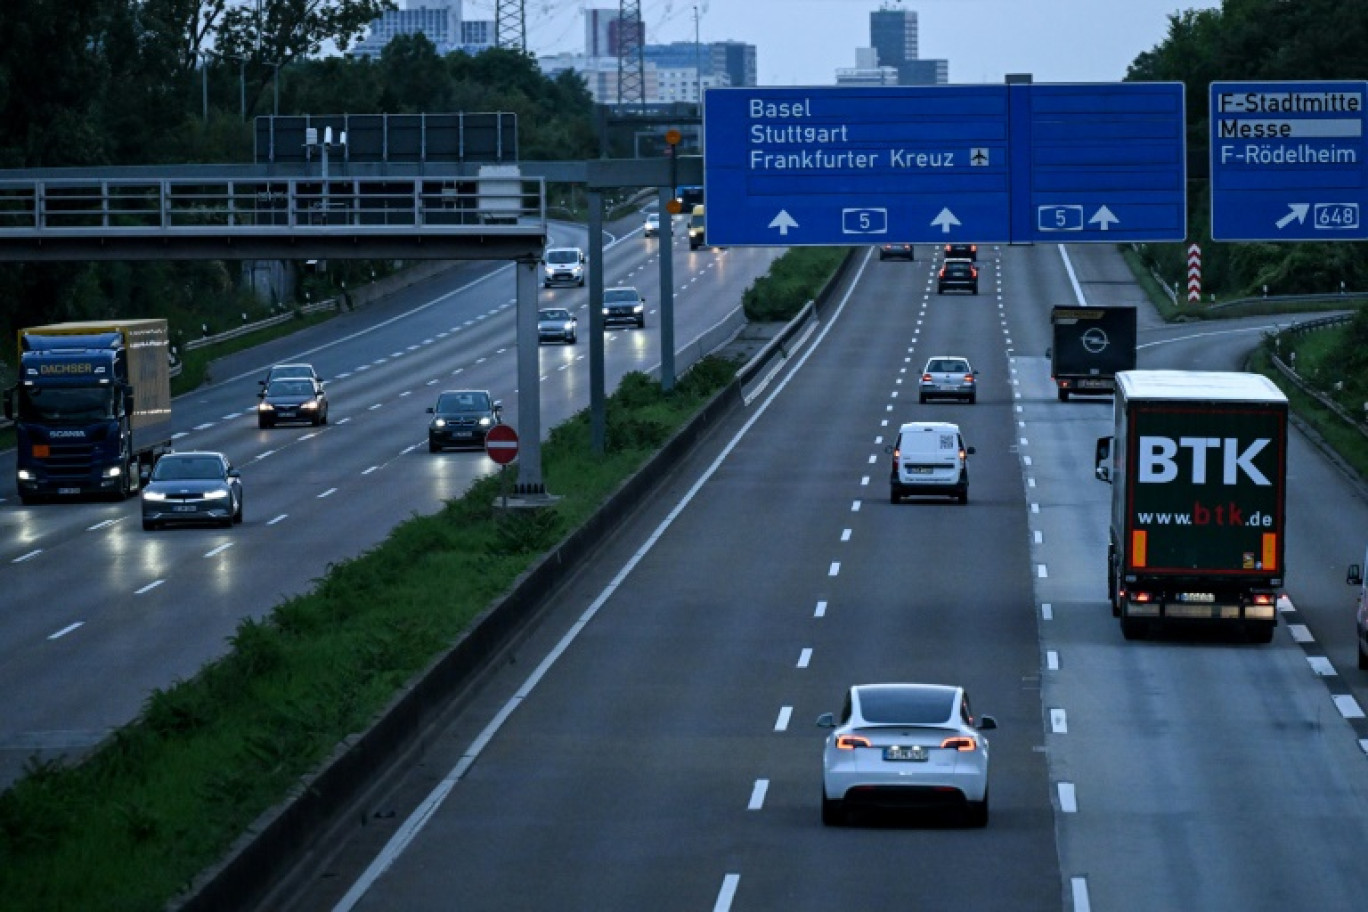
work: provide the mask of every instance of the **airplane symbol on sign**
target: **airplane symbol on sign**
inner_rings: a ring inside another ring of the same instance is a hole
[[[970,155],[971,165],[976,166],[985,166],[989,164],[989,150],[985,147],[975,147],[970,149]]]

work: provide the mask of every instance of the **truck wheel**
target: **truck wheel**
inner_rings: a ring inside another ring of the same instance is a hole
[[[1266,644],[1272,641],[1275,629],[1274,624],[1265,622],[1252,622],[1246,624],[1246,634],[1252,643],[1261,644]]]
[[[146,531],[153,531],[157,528],[157,524],[153,521],[145,519],[142,522],[142,528]]]
[[[901,497],[899,491],[895,488],[890,490],[890,496],[889,500],[890,504],[896,504],[900,503]]]
[[[1057,394],[1058,400],[1062,402],[1068,401],[1069,397],[1069,391],[1062,387],[1058,389]]]
[[[1368,650],[1365,649],[1361,642],[1358,647],[1358,668],[1361,670],[1368,670]]]
[[[1128,640],[1143,640],[1147,638],[1149,631],[1149,622],[1132,618],[1121,618],[1121,628],[1124,638]]]
[[[968,502],[968,494],[967,489],[955,495],[959,505],[966,505]]]

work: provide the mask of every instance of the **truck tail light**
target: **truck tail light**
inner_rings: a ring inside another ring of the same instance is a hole
[[[1254,605],[1273,605],[1276,601],[1276,596],[1270,593],[1255,593],[1251,600]]]
[[[1133,592],[1128,592],[1127,595],[1130,601],[1141,603],[1147,603],[1152,600],[1150,593],[1139,591],[1135,591]]]

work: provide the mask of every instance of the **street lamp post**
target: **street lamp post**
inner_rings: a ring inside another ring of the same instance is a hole
[[[701,115],[702,95],[701,47],[700,40],[699,26],[700,18],[699,9],[696,4],[693,8],[693,14],[695,26],[695,57],[696,79],[696,95],[700,113]]]

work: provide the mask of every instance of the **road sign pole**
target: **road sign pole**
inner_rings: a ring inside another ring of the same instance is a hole
[[[595,456],[605,453],[606,428],[604,326],[602,307],[604,286],[602,264],[603,194],[599,191],[588,191],[589,274],[590,390],[591,451]]]
[[[541,496],[546,494],[542,478],[540,446],[540,349],[537,323],[538,301],[538,260],[526,258],[516,262],[516,309],[518,365],[518,402],[517,423],[522,441],[517,492],[521,495]]]
[[[659,252],[660,306],[660,338],[661,364],[660,381],[662,390],[669,392],[675,387],[676,375],[673,300],[673,258],[672,217],[666,208],[674,193],[673,188],[660,187],[658,194],[658,205],[661,215],[658,233]]]

